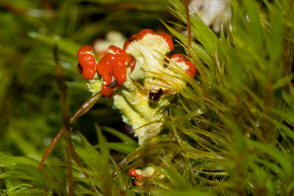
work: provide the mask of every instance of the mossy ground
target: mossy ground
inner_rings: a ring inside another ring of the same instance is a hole
[[[195,80],[187,77],[188,87],[183,89],[168,109],[164,132],[139,147],[134,138],[122,131],[120,115],[110,107],[111,99],[103,99],[85,116],[78,120],[72,127],[74,133],[72,137],[77,152],[90,178],[85,178],[73,161],[74,195],[168,195],[294,195],[294,131],[294,105],[292,79],[294,44],[294,4],[293,0],[267,1],[244,0],[240,1],[232,0],[232,22],[217,35],[196,17],[192,17],[192,31],[196,39],[192,44],[192,59],[200,73]],[[75,111],[90,95],[82,78],[76,71],[77,60],[75,56],[79,46],[92,42],[95,38],[103,36],[108,30],[117,30],[128,36],[143,28],[166,29],[178,40],[177,49],[186,48],[187,38],[178,32],[185,27],[185,9],[179,0],[165,1],[100,0],[32,1],[5,1],[0,3],[0,58],[0,132],[1,136],[0,149],[0,195],[67,195],[67,174],[65,152],[65,138],[61,139],[50,156],[41,172],[37,171],[38,164],[49,140],[56,134],[62,124],[58,90],[55,82],[53,52],[53,46],[58,45],[60,52],[60,61],[65,72],[70,110]],[[156,169],[157,176],[144,180],[143,186],[135,186],[128,174],[128,168],[143,168],[150,165]],[[158,179],[159,174],[164,174],[164,179]]]

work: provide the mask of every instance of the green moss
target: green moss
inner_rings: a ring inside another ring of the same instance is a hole
[[[101,119],[108,110],[103,103],[109,103],[105,98],[90,113],[73,126],[73,143],[86,171],[91,177],[85,178],[78,166],[73,161],[74,195],[257,195],[293,195],[294,128],[294,105],[292,79],[294,40],[294,3],[290,0],[272,1],[232,0],[233,15],[230,26],[217,34],[211,30],[197,17],[192,17],[192,30],[196,39],[192,44],[192,60],[200,73],[195,80],[183,76],[189,84],[177,94],[169,106],[162,133],[138,147],[133,138],[114,129],[94,127],[95,119]],[[76,70],[77,61],[75,56],[74,47],[87,43],[110,29],[119,29],[127,35],[147,27],[160,26],[155,14],[166,21],[166,1],[107,1],[97,0],[80,3],[73,1],[53,1],[55,19],[44,14],[39,17],[19,14],[16,10],[9,10],[2,8],[0,37],[1,41],[0,75],[5,76],[0,86],[1,100],[0,185],[0,195],[66,195],[67,174],[65,154],[65,140],[61,139],[50,156],[41,172],[36,169],[46,146],[48,138],[52,138],[62,124],[58,93],[55,82],[52,45],[60,44],[60,60],[66,75],[71,110],[76,109],[89,95],[85,83]],[[177,25],[163,23],[185,49],[187,44],[187,38],[178,32],[185,22],[184,8],[179,0],[172,0],[170,10],[175,16]],[[156,176],[143,180],[143,186],[135,186],[128,173],[129,168],[145,169],[148,165],[156,170]],[[43,13],[47,13],[38,0],[20,4],[9,1],[12,5],[30,9],[37,8]],[[32,39],[25,35],[33,31],[39,33]],[[116,6],[110,3],[121,3],[118,11],[113,10]],[[97,16],[104,18],[98,21],[92,21]],[[82,135],[90,135],[87,139]],[[162,174],[166,177],[158,178]]]

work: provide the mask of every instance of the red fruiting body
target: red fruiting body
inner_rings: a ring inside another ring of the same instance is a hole
[[[121,49],[115,46],[111,45],[110,47],[109,45],[109,50],[112,50],[114,54],[117,54],[116,59],[118,60],[115,62],[121,62],[121,64],[124,60],[125,65],[129,65],[131,69],[132,72],[136,64],[134,57],[131,56]],[[119,69],[122,70],[124,65],[121,65],[122,68]],[[115,74],[115,71],[114,72]]]
[[[174,47],[172,39],[170,35],[166,33],[162,32],[160,32],[159,35],[163,37],[164,41],[165,40],[169,47],[171,51],[175,48]]]
[[[110,46],[108,50],[112,50],[113,54],[109,53],[104,56],[97,65],[97,70],[98,72],[106,83],[108,86],[112,81],[112,77],[113,75],[116,81],[119,86],[123,84],[125,81],[127,76],[126,75],[126,66],[130,64],[133,68],[135,64],[134,62],[134,58],[130,56],[124,51],[119,48],[114,46]]]
[[[135,169],[136,168],[132,168],[130,169],[129,170],[129,175],[135,177],[137,175]]]
[[[132,56],[128,54],[123,50],[113,45],[112,45],[110,46],[109,46],[108,50],[113,52],[113,54],[119,55],[120,58],[124,58],[121,60],[126,60],[126,61],[128,64],[133,63],[135,64],[135,60]]]
[[[96,72],[95,67],[94,69],[92,68],[87,67],[83,68],[83,75],[86,80],[91,80],[94,76]]]
[[[191,76],[193,79],[194,77],[195,76],[197,71],[195,66],[192,62],[188,60],[181,54],[175,54],[173,55],[172,55],[171,59],[178,63],[183,62],[188,66],[188,70],[186,70],[187,74]]]
[[[131,36],[131,38],[129,38],[129,39],[125,41],[123,48],[124,52],[126,50],[129,45],[132,41],[136,40],[135,37]]]
[[[96,72],[95,68],[96,66],[96,62],[95,57],[93,54],[89,54],[86,52],[91,52],[93,51],[93,47],[89,45],[84,45],[78,50],[77,54],[79,63],[78,67],[78,71],[83,74],[84,78],[87,80],[89,80],[93,78]]]
[[[150,34],[157,34],[151,29],[144,29],[139,32],[131,36],[124,44],[124,45],[123,49],[126,50],[128,46],[131,42],[135,40],[139,40],[143,38],[145,35]]]
[[[89,54],[81,54],[78,59],[79,62],[83,68],[86,67],[93,67],[94,65],[94,68],[96,64],[95,57],[93,55]]]
[[[187,61],[185,62],[189,67],[190,68],[186,71],[188,75],[190,75],[193,79],[194,77],[195,76],[197,71],[195,66],[191,61]]]
[[[114,54],[126,54],[127,55],[123,50],[113,45],[110,45],[108,48],[108,50],[112,50]]]
[[[178,53],[173,55],[172,54],[171,59],[172,59],[176,61],[177,62],[185,62],[186,60],[187,59],[183,56],[185,55],[179,54]]]
[[[130,169],[129,170],[129,175],[135,177],[137,179],[141,179],[142,177],[142,175],[138,174],[135,169],[136,168],[132,168]]]
[[[123,84],[125,82],[126,78],[126,63],[128,62],[123,59],[124,58],[120,59],[119,56],[117,60],[113,65],[113,74],[117,83],[119,86]]]
[[[108,97],[112,97],[114,93],[114,88],[109,88],[105,85],[102,86],[101,94],[104,96]]]
[[[114,59],[113,55],[108,53],[103,57],[102,58],[97,65],[96,68],[98,72],[102,77],[103,79],[106,83],[108,85],[112,82],[113,68],[113,59]]]
[[[142,30],[141,31],[137,33],[136,38],[136,39],[140,39],[139,40],[143,38],[145,35],[150,34],[158,34],[151,29],[144,29]]]
[[[139,38],[140,39],[146,35],[147,34],[157,34],[151,29],[145,29],[141,30],[138,34]]]
[[[89,52],[94,50],[92,46],[88,45],[85,45],[83,46],[79,49],[77,53],[77,57],[81,56],[79,55],[86,53],[84,52]]]
[[[89,54],[81,53],[79,56],[78,60],[82,68],[81,70],[82,70],[83,75],[86,80],[89,80],[93,78],[95,74],[95,68],[96,64],[95,57],[93,55]]]
[[[162,33],[157,33],[150,29],[144,29],[139,32],[131,36],[130,39],[127,40],[124,45],[123,49],[126,50],[130,43],[135,40],[139,40],[143,38],[145,35],[150,34],[155,34],[159,35],[165,40],[168,45],[170,49],[171,50],[175,49],[174,48],[173,42],[171,37],[167,33],[161,32]]]

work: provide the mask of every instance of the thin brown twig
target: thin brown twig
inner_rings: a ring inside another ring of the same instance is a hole
[[[70,124],[71,124],[78,118],[82,116],[90,110],[94,105],[101,97],[101,93],[99,92],[92,96],[79,107],[79,108],[71,118],[70,120]],[[63,126],[58,132],[57,134],[51,142],[45,152],[39,165],[38,170],[42,170],[43,167],[47,158],[51,152],[57,142],[63,133],[64,133],[65,127]],[[73,155],[77,153],[75,152],[74,152]],[[78,163],[77,164],[80,166]]]
[[[66,86],[64,81],[64,77],[62,69],[59,63],[57,51],[58,50],[57,45],[54,49],[54,54],[56,66],[56,78],[58,86],[60,93],[62,109],[63,123],[63,127],[59,131],[46,150],[39,165],[38,170],[41,170],[43,167],[47,158],[51,152],[57,142],[66,129],[67,131],[66,138],[68,146],[67,147],[67,161],[68,167],[69,189],[69,195],[72,195],[72,176],[71,153],[75,161],[80,168],[83,173],[86,177],[90,177],[87,173],[83,171],[83,168],[81,163],[75,150],[70,137],[72,132],[70,126],[74,121],[76,119],[80,117],[89,111],[101,97],[101,93],[99,92],[92,96],[77,110],[73,116],[69,120],[69,110],[66,101]]]
[[[188,3],[189,5],[189,0],[183,0],[183,2],[185,9],[187,23],[188,39],[188,48],[187,55],[190,59],[191,57],[191,49],[192,41],[191,26],[191,22],[189,10]]]
[[[71,134],[70,119],[69,110],[67,102],[66,85],[65,83],[63,71],[59,62],[58,55],[58,48],[56,45],[54,48],[54,58],[56,66],[56,80],[60,95],[61,104],[62,110],[63,124],[66,131],[66,136],[67,146],[66,151],[67,159],[68,179],[68,196],[72,196],[73,181],[72,178],[72,171],[71,152]]]
[[[68,106],[66,100],[66,86],[64,81],[64,77],[62,69],[59,63],[57,51],[58,50],[57,45],[54,49],[54,54],[56,66],[56,77],[58,86],[60,93],[62,109],[63,123],[63,127],[59,130],[57,134],[50,144],[43,156],[39,166],[38,171],[42,169],[47,158],[51,152],[57,142],[61,136],[64,132],[66,130],[67,149],[66,154],[67,154],[68,176],[69,183],[68,185],[69,195],[72,196],[72,172],[71,153],[75,161],[82,171],[87,178],[90,175],[83,171],[82,165],[78,157],[73,145],[70,137],[72,132],[71,129],[70,124],[72,124],[76,118],[80,117],[89,111],[99,99],[101,96],[100,91],[88,99],[75,113],[70,119],[69,116],[69,111]]]
[[[46,150],[39,165],[38,170],[42,170],[43,167],[47,158],[51,152],[57,142],[61,136],[64,132],[65,131],[65,127],[63,126],[59,131],[50,144]],[[71,140],[70,141],[70,149],[74,159],[78,166],[86,177],[90,177],[89,176],[84,170],[83,172],[83,167],[81,163],[75,150]],[[71,124],[74,120],[74,118],[71,118]]]
[[[42,170],[43,167],[47,158],[51,152],[57,142],[61,136],[64,132],[64,131],[65,130],[63,126],[58,132],[56,136],[54,138],[50,143],[42,157],[42,161],[41,159],[38,169],[39,171]]]

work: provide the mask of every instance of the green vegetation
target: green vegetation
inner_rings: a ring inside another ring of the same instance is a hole
[[[73,143],[86,173],[90,174],[89,178],[85,177],[73,160],[73,195],[158,195],[259,195],[294,195],[294,89],[292,85],[294,60],[294,2],[290,0],[257,1],[253,0],[232,1],[232,22],[217,35],[196,16],[191,18],[192,31],[196,39],[192,44],[191,59],[195,64],[200,74],[194,79],[187,78],[188,85],[178,95],[169,108],[165,121],[165,128],[162,133],[139,147],[132,135],[122,132],[120,115],[110,107],[112,101],[106,98],[99,101],[90,112],[73,124]],[[85,0],[45,1],[36,0],[28,1],[16,0],[0,2],[0,109],[1,113],[0,122],[0,195],[67,195],[66,141],[64,137],[58,142],[41,172],[36,170],[47,145],[61,127],[62,117],[58,89],[56,83],[53,47],[58,44],[60,61],[65,73],[70,111],[74,112],[91,94],[87,91],[86,83],[77,71],[76,52],[80,46],[89,43],[111,30],[117,30],[128,36],[144,28],[159,30],[166,28],[178,42],[176,50],[187,49],[187,38],[180,33],[180,29],[185,29],[186,16],[184,7],[180,0],[167,1],[163,0]],[[136,186],[128,173],[129,168],[143,168],[151,166],[157,171],[153,177],[144,179],[142,186]]]

